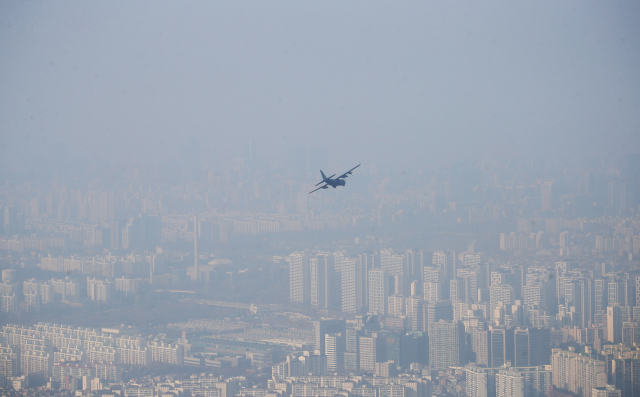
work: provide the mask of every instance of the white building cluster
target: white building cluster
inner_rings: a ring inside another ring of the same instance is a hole
[[[162,341],[144,339],[133,329],[128,328],[118,329],[94,329],[54,324],[40,323],[30,327],[11,325],[5,325],[0,333],[0,375],[5,378],[23,375],[43,379],[54,377],[54,380],[62,382],[66,376],[76,377],[83,376],[97,377],[104,381],[119,381],[123,368],[147,366],[154,362],[179,366],[183,365],[183,346]]]

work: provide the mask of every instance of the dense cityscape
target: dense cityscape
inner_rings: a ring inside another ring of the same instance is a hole
[[[637,396],[640,391],[640,229],[639,155],[630,155],[619,164],[605,157],[595,166],[566,166],[555,173],[549,164],[460,163],[436,169],[401,170],[383,176],[373,167],[364,167],[350,193],[338,191],[333,195],[307,195],[313,174],[278,176],[269,182],[240,158],[233,167],[184,175],[190,182],[180,185],[136,182],[109,184],[96,179],[86,188],[68,188],[63,182],[8,184],[0,190],[3,212],[1,308],[2,316],[0,373],[5,392],[31,395],[160,396],[469,396]],[[303,165],[306,157],[291,155],[287,167]]]
[[[0,1],[0,397],[640,397],[640,3],[636,0],[584,1],[398,1],[55,1]]]

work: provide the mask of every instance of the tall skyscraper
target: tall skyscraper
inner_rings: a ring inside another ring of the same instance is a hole
[[[386,361],[385,340],[382,336],[377,333],[373,333],[368,336],[361,336],[359,339],[360,361],[359,363],[361,371],[372,373],[375,372],[375,366],[376,362],[382,362]]]
[[[612,343],[617,344],[622,342],[622,331],[623,321],[621,307],[617,305],[607,307],[607,340]]]
[[[389,289],[388,282],[388,275],[386,271],[382,269],[373,269],[369,271],[369,312],[373,314],[381,315],[385,315],[389,312],[387,308],[388,302]]]
[[[514,330],[514,341],[515,345],[513,365],[517,367],[532,367],[550,364],[551,347],[550,334],[550,330],[545,328],[526,328],[524,329],[518,329]]]
[[[437,266],[441,271],[442,276],[444,280],[448,281],[455,277],[457,272],[457,257],[455,252],[448,252],[440,251],[434,253],[432,257],[432,264]]]
[[[569,277],[558,277],[558,284],[562,286],[558,297],[559,303],[564,305],[570,311],[574,313],[578,324],[585,328],[593,323],[592,308],[592,294],[593,288],[592,283],[592,279]]]
[[[412,331],[426,332],[424,321],[424,302],[418,297],[413,296],[406,298],[406,306],[405,304],[406,315],[410,318],[411,322],[411,327]]]
[[[490,342],[491,330],[483,330],[481,329],[474,332],[472,336],[472,348],[474,353],[476,357],[475,361],[477,365],[481,365],[486,367],[490,366],[491,359],[490,354]]]
[[[310,298],[310,286],[308,262],[307,255],[303,252],[294,252],[286,258],[289,263],[290,293],[290,299],[292,302],[304,304],[309,302]]]
[[[400,366],[404,368],[409,368],[412,363],[419,363],[425,365],[429,363],[429,356],[428,338],[425,332],[406,332],[401,335],[400,340]]]
[[[492,328],[490,331],[490,357],[491,367],[500,367],[509,362],[512,366],[514,362],[514,329]]]
[[[473,302],[477,301],[478,295],[478,284],[479,275],[477,270],[471,269],[458,269],[457,277],[464,279],[464,290],[465,300],[469,302]]]
[[[406,250],[403,256],[403,264],[404,272],[408,280],[421,280],[422,276],[422,264],[420,261],[420,254],[412,250]]]
[[[440,321],[440,320],[451,321],[453,320],[453,309],[452,302],[448,300],[443,300],[445,301],[431,302],[427,303],[425,308],[426,316],[426,325],[428,333],[430,333],[430,324],[434,324]]]
[[[594,280],[595,291],[594,298],[594,324],[605,324],[606,320],[606,308],[608,305],[608,279],[599,278]]]
[[[365,253],[357,256],[357,259],[360,263],[360,268],[362,272],[362,278],[361,276],[362,286],[362,297],[363,311],[366,311],[368,309],[369,295],[369,272],[373,267],[373,262],[374,256]]]
[[[464,364],[465,351],[464,328],[462,324],[451,321],[440,320],[440,321],[429,324],[429,353],[430,365],[432,369],[446,369],[453,366],[459,366]]]
[[[362,272],[360,267],[361,263],[357,260],[352,258],[345,258],[343,261],[341,275],[341,292],[342,296],[341,300],[342,308],[342,312],[353,314],[360,314],[362,310]]]
[[[326,262],[321,260],[317,258],[318,257],[310,259],[310,301],[311,305],[317,308],[326,308],[325,289],[325,283]]]
[[[465,280],[461,278],[458,278],[450,280],[450,299],[453,301],[466,301],[465,288]]]
[[[331,372],[342,371],[344,368],[344,355],[346,351],[346,336],[344,332],[338,333],[325,334],[325,352],[327,359],[327,371]]]
[[[340,309],[337,304],[340,300],[340,296],[335,296],[341,294],[341,290],[337,290],[337,286],[341,283],[336,283],[336,273],[334,256],[327,252],[321,252],[316,254],[314,260],[310,264],[310,285],[311,295],[310,300],[313,305],[321,309]]]
[[[630,293],[632,289],[630,284],[630,280],[624,278],[616,277],[609,280],[608,285],[608,306],[612,306],[616,304],[623,306],[630,306],[632,298]]]
[[[621,391],[621,397],[631,397],[640,396],[640,360],[636,358],[626,358],[618,357],[611,360],[611,384]]]
[[[346,321],[343,319],[320,319],[322,320],[313,321],[314,343],[314,350],[318,350],[322,356],[325,352],[325,336],[328,334],[333,334],[340,333],[346,336]]]

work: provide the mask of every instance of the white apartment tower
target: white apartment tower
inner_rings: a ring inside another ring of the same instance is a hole
[[[290,291],[290,299],[292,302],[304,304],[310,301],[310,286],[309,273],[306,256],[304,252],[294,252],[286,258],[289,263]]]
[[[344,354],[346,350],[346,336],[342,333],[325,334],[325,352],[327,359],[327,371],[331,372],[340,371],[344,368]]]
[[[326,261],[317,257],[310,260],[310,301],[311,305],[317,308],[326,308],[325,288]]]
[[[342,297],[341,302],[342,308],[342,312],[353,314],[360,314],[362,307],[362,300],[363,296],[362,289],[362,273],[360,261],[352,258],[344,258],[342,262],[341,281],[341,293]]]
[[[496,397],[522,397],[526,396],[533,397],[547,397],[549,388],[552,383],[552,371],[541,369],[542,367],[520,367],[518,368],[512,367],[505,370],[500,370],[496,376]]]

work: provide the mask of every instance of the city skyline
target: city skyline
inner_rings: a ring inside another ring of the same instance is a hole
[[[632,1],[596,2],[385,3],[381,2],[185,3],[141,2],[0,2],[0,394],[4,396],[287,397],[640,397],[640,73],[640,4]],[[319,178],[352,170],[347,184],[317,191]]]

